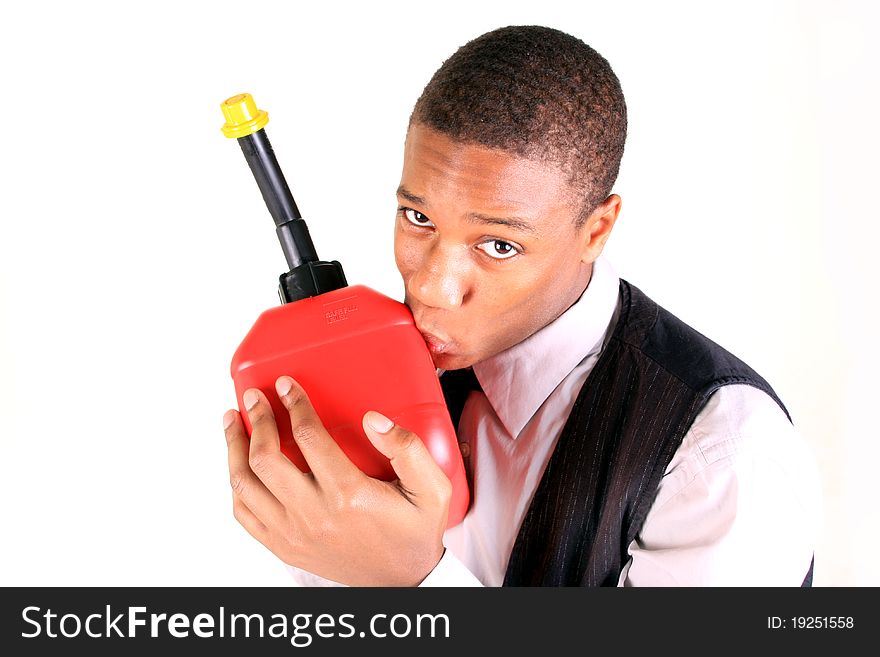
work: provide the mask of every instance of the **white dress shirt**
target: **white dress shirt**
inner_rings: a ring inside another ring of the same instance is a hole
[[[641,531],[629,547],[630,558],[620,576],[618,586],[799,586],[803,580],[813,555],[819,507],[818,476],[811,451],[775,401],[765,393],[749,385],[727,385],[712,394],[690,428],[668,466]],[[577,396],[615,326],[618,312],[619,277],[603,255],[594,264],[591,280],[581,297],[561,316],[519,344],[473,366],[483,391],[471,393],[464,407],[458,429],[459,442],[467,443],[465,462],[473,481],[472,504],[464,520],[444,533],[445,555],[421,586],[501,586],[519,528]],[[289,566],[298,585],[334,585],[326,580]]]

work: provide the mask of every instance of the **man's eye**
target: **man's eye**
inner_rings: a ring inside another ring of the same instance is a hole
[[[411,208],[403,208],[402,210],[406,219],[411,223],[418,226],[433,226],[432,222],[423,214]]]
[[[493,259],[508,259],[520,253],[515,246],[508,242],[501,240],[491,240],[483,243],[477,246]]]

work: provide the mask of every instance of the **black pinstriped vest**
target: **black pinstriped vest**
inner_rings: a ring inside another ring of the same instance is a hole
[[[504,586],[615,586],[628,559],[627,549],[640,530],[656,496],[659,483],[677,447],[711,394],[722,385],[749,384],[769,394],[788,416],[788,411],[767,382],[746,364],[656,304],[633,285],[620,280],[620,313],[617,325],[576,400],[528,510],[510,556]],[[444,387],[456,427],[467,392],[456,394],[448,382]],[[803,585],[811,585],[812,563]]]

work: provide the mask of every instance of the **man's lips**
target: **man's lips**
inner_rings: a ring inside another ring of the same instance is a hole
[[[434,354],[438,354],[445,353],[449,348],[450,342],[447,340],[425,331],[420,331],[430,352]]]

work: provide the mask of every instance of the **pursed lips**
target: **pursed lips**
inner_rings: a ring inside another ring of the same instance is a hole
[[[455,343],[451,338],[445,337],[442,333],[430,331],[423,327],[425,324],[424,317],[413,313],[414,324],[421,334],[429,349],[434,354],[439,354],[448,352],[451,346]],[[409,310],[413,311],[411,305]]]
[[[435,354],[445,353],[449,347],[449,341],[441,338],[425,331],[421,331],[423,337],[430,351]]]

